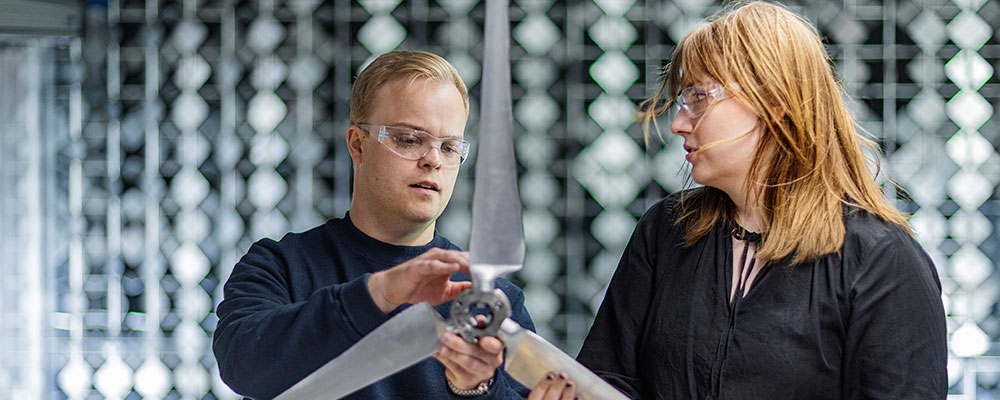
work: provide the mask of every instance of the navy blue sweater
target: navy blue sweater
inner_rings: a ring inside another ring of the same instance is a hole
[[[389,315],[382,313],[370,296],[366,282],[371,273],[398,265],[432,248],[459,249],[439,234],[425,246],[397,246],[378,241],[358,230],[345,215],[305,232],[289,234],[279,241],[264,239],[254,244],[235,267],[224,288],[224,298],[217,310],[219,321],[213,340],[213,347],[223,381],[241,395],[259,399],[272,398],[340,354],[406,306],[402,306]],[[447,388],[443,366],[436,360],[430,358],[350,395],[347,399],[444,399],[453,397]],[[499,369],[490,392],[474,399],[524,399],[528,390]],[[498,280],[497,285],[511,300],[513,319],[526,329],[535,329],[524,306],[523,292],[507,280]],[[447,318],[451,301],[434,308]],[[451,280],[469,280],[468,274],[458,273]]]

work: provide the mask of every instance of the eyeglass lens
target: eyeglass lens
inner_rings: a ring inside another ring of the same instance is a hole
[[[711,97],[706,90],[692,86],[682,90],[678,97],[677,101],[678,105],[688,113],[692,117],[700,117],[705,111],[709,103],[709,97]]]
[[[464,162],[467,151],[468,144],[461,139],[453,138],[439,139],[427,133],[406,128],[390,127],[385,127],[384,130],[380,130],[379,141],[384,145],[401,157],[412,160],[418,160],[426,156],[432,148],[438,148],[443,165],[456,166]]]

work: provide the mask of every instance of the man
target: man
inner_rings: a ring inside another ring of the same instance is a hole
[[[463,138],[469,107],[467,89],[454,68],[443,59],[430,53],[396,51],[379,56],[360,75],[353,86],[347,143],[354,167],[354,190],[350,212],[341,219],[334,219],[305,233],[289,234],[277,242],[266,238],[254,244],[239,262],[225,286],[225,298],[218,308],[219,323],[212,343],[223,380],[238,393],[255,398],[273,398],[351,346],[407,305],[427,301],[446,317],[453,298],[469,287],[469,255],[435,232],[435,222],[449,202],[461,163],[468,153],[469,144]],[[448,332],[442,336],[443,347],[433,357],[348,396],[352,399],[524,398],[528,390],[501,371],[503,343],[490,336],[473,345]],[[534,329],[523,303],[523,293],[508,281],[498,280],[497,284],[512,301],[512,318],[524,327]]]

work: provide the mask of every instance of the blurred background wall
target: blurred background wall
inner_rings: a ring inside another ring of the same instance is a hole
[[[0,42],[0,398],[93,399],[234,399],[234,394],[220,382],[209,344],[222,285],[235,263],[255,240],[309,228],[348,210],[352,168],[344,145],[350,87],[359,70],[376,55],[394,49],[427,50],[443,55],[456,66],[471,89],[472,115],[466,136],[476,139],[484,4],[474,0],[118,1],[64,2],[83,20],[56,21],[48,33],[21,29],[9,14]],[[692,24],[718,10],[720,4],[705,0],[652,1],[620,0],[512,0],[511,11],[515,133],[528,249],[524,269],[513,279],[523,286],[538,332],[575,356],[638,217],[657,199],[684,187],[683,150],[671,134],[644,146],[639,128],[629,122],[638,102],[656,87],[657,70]],[[911,217],[913,228],[941,274],[950,340],[949,378],[955,398],[1000,398],[1000,323],[998,319],[1000,240],[996,228],[1000,219],[1000,120],[995,115],[1000,103],[1000,0],[805,0],[786,4],[819,26],[861,126],[880,140],[885,150],[881,172],[901,185],[909,195],[886,190]],[[466,245],[470,225],[471,167],[465,167],[439,231],[458,244]]]

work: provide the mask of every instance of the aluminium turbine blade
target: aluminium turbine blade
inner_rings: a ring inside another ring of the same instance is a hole
[[[506,349],[505,370],[513,378],[529,388],[533,388],[550,372],[565,372],[577,386],[576,392],[581,400],[629,400],[626,396],[591,371],[537,334],[523,328],[514,321],[507,318],[501,325],[499,336],[505,343]]]
[[[446,327],[441,316],[428,303],[420,303],[412,306],[385,322],[341,354],[306,377],[278,396],[274,400],[291,400],[338,399],[394,374],[427,358],[441,347],[440,337]]]
[[[485,38],[481,106],[478,140],[479,144],[475,169],[475,182],[470,246],[471,270],[476,290],[483,292],[492,291],[496,277],[521,269],[525,253],[521,203],[517,188],[517,173],[512,131],[511,80],[509,52],[510,44],[508,9],[508,0],[487,0],[486,7]]]

